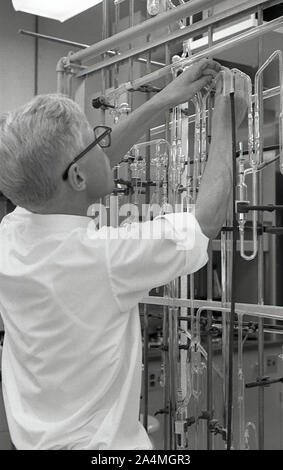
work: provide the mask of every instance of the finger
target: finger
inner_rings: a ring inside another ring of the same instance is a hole
[[[215,69],[207,68],[202,72],[202,75],[210,75],[214,78],[216,78],[219,72],[218,73]]]
[[[194,72],[192,77],[194,81],[201,77],[204,73],[206,69],[209,69],[214,71],[219,72],[221,68],[219,64],[217,62],[210,59],[202,59],[194,64],[193,63]]]
[[[193,86],[193,92],[194,94],[201,90],[205,87],[211,84],[213,79],[213,77],[209,75],[207,76],[205,76],[195,81],[192,86]]]
[[[202,69],[208,68],[216,70],[218,73],[221,69],[221,65],[216,61],[212,59],[203,59],[204,61],[202,65],[201,64]]]

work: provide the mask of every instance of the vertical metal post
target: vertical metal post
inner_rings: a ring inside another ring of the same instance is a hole
[[[176,394],[177,359],[178,341],[178,332],[176,327],[177,323],[176,315],[177,309],[173,307],[169,307],[169,365],[170,369],[169,380],[169,391],[170,401],[169,406],[170,428],[170,450],[176,449],[175,434],[175,426],[176,404],[177,399]]]
[[[163,406],[164,414],[163,439],[163,443],[164,450],[168,450],[168,415],[167,411],[169,408],[168,404],[169,400],[168,379],[168,338],[168,307],[163,307],[163,325],[162,329],[163,345],[163,361],[164,359],[163,368]]]
[[[208,310],[207,315],[207,328],[208,332],[207,339],[207,411],[212,418],[213,404],[213,368],[212,370],[213,363],[213,359],[212,338],[209,331],[211,327],[212,323],[212,312]],[[207,266],[207,300],[212,300],[213,294],[213,258],[212,260],[213,253],[212,248],[212,244],[210,241],[208,249],[208,258],[209,260]],[[209,429],[209,419],[207,422],[207,450],[212,450],[212,435]]]
[[[259,306],[264,304],[264,260],[263,241],[263,237],[260,233],[258,241],[258,302]],[[258,441],[259,450],[264,450],[264,387],[258,387]],[[258,377],[260,378],[264,376],[264,339],[263,320],[260,316],[258,319]],[[258,177],[258,204],[262,204],[263,200],[262,189],[263,191],[262,176],[262,172],[259,172]],[[260,36],[258,44],[258,68],[263,64],[263,40]],[[260,99],[259,106],[259,110],[260,128],[263,129],[263,110],[264,106],[262,98]],[[263,24],[263,14],[262,9],[258,8],[258,23]],[[260,226],[263,222],[263,213],[259,212],[258,219]],[[263,145],[263,135],[260,144],[260,154],[262,157]],[[261,78],[259,90],[262,97],[263,82]]]
[[[170,112],[168,111],[166,112],[165,123],[165,138],[169,143],[170,133]],[[166,44],[165,47],[165,62],[167,66],[168,64],[169,66],[171,57],[170,52],[170,48],[169,44]],[[166,84],[169,84],[169,76],[166,76]]]
[[[209,332],[210,328],[212,324],[212,312],[208,310],[207,315],[207,327],[208,331],[207,340],[207,411],[212,418],[213,404],[213,359],[212,338]],[[212,242],[210,242],[208,249],[208,258],[209,260],[207,266],[207,299],[212,301],[213,295],[213,258]],[[211,106],[211,101],[209,98],[208,103],[208,123],[207,127],[208,133],[207,137],[208,141],[208,145],[210,144],[209,139],[211,124],[211,115],[212,111]],[[212,440],[212,435],[209,429],[209,420],[207,420],[207,450],[211,450],[213,441]],[[208,46],[211,47],[212,43],[212,36],[213,32],[212,27],[209,27],[208,32]]]
[[[178,308],[174,306],[168,308],[169,322],[168,354],[169,362],[169,430],[170,450],[176,449],[175,428],[175,424],[177,404],[177,387],[179,347],[178,328]],[[174,208],[177,200],[176,187],[170,184],[170,178],[168,178],[168,201]],[[169,295],[174,301],[178,294],[178,283],[176,279],[168,284]],[[170,168],[172,164],[172,154],[169,153],[168,167]],[[170,132],[168,132],[168,137],[170,142]],[[167,54],[167,60],[169,57]]]
[[[233,194],[233,215],[232,248],[232,262],[231,285],[231,306],[229,320],[229,350],[228,357],[229,361],[228,366],[227,414],[227,450],[232,450],[233,413],[233,386],[234,352],[234,336],[235,314],[235,305],[236,299],[235,295],[236,271],[236,258],[237,252],[236,239],[238,226],[235,206],[236,196],[236,188],[237,184],[236,177],[236,131],[235,110],[234,93],[230,93],[231,105],[231,116],[232,138],[232,155],[233,165],[232,176],[233,186],[232,190]]]
[[[71,98],[72,94],[72,78],[73,80],[72,72],[71,74],[70,72],[66,74],[66,87],[65,92],[68,97]]]
[[[35,37],[35,42],[34,61],[34,95],[36,96],[38,93],[38,70],[39,48],[39,41],[38,37]],[[39,20],[38,16],[35,16],[35,33],[38,34],[39,30]]]
[[[120,4],[118,3],[116,4],[114,4],[115,11],[114,30],[114,34],[117,34],[119,29],[120,10]],[[119,83],[119,66],[120,65],[116,64],[114,66],[114,77],[113,82],[114,88],[117,88]]]
[[[144,405],[143,422],[143,425],[147,432],[148,426],[148,344],[149,340],[148,331],[148,318],[147,305],[145,304],[143,305],[144,315],[144,329],[143,333],[144,345],[144,353],[143,357],[144,371],[144,380],[143,385],[144,385],[143,389]]]
[[[149,182],[151,177],[151,176],[150,167],[151,169],[150,160],[151,157],[150,152],[150,146],[146,146],[146,181]],[[151,54],[150,51],[147,55],[146,72],[146,73],[150,73],[151,67]],[[146,200],[146,204],[150,204],[150,186],[146,185],[146,190],[145,196]],[[146,140],[148,143],[151,139],[151,135],[150,130],[149,128],[146,134]],[[150,93],[146,93],[146,97],[148,101],[151,97]],[[148,41],[150,41],[150,36],[147,37]]]
[[[163,325],[163,341],[166,334],[164,343],[165,349],[168,348],[164,352],[165,361],[164,368],[165,379],[164,394],[164,409],[169,411],[164,416],[164,449],[166,450],[170,448],[171,438],[171,411],[170,400],[169,377],[169,359],[168,350],[169,346],[168,342],[169,328],[169,318],[168,307],[163,308],[165,311],[163,317],[164,324]],[[170,114],[167,110],[165,118],[165,138],[167,142],[169,142],[170,136]],[[169,44],[165,44],[165,61],[166,65],[170,64],[170,49]],[[168,182],[168,164],[167,167],[167,175],[166,177]]]
[[[145,377],[144,384],[144,395],[145,399],[144,416],[144,426],[147,431],[148,423],[148,416],[147,418],[148,410],[148,323],[147,308],[148,307],[144,306],[144,319],[146,320],[144,323],[145,326],[144,331],[144,379]],[[146,181],[150,181],[150,146],[146,146]],[[150,204],[150,187],[146,185],[146,204]],[[148,74],[150,70],[150,52],[147,56],[147,64],[146,66]],[[150,129],[148,129],[146,137],[146,141],[149,142],[150,140]],[[147,100],[151,97],[147,94]],[[147,372],[147,381],[145,376]]]
[[[134,25],[134,12],[135,0],[129,0],[129,27],[135,26]],[[132,56],[130,59],[129,57],[129,81],[132,82],[134,77],[134,73],[133,69],[134,65],[134,60]],[[133,108],[133,93],[129,93],[129,105],[132,110]],[[131,48],[132,46],[130,43],[129,47]]]
[[[107,38],[109,33],[108,22],[108,0],[103,0],[102,9],[102,40]],[[102,95],[105,95],[105,92],[107,88],[108,84],[106,82],[107,72],[104,67],[101,71],[101,87]],[[105,110],[101,109],[100,110],[101,116],[101,120],[102,124],[105,124]],[[105,57],[105,55],[102,56]]]

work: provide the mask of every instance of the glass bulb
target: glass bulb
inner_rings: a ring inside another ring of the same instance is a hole
[[[147,0],[147,10],[149,15],[154,16],[158,14],[160,10],[160,0]]]

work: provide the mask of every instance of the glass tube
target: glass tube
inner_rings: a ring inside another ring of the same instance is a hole
[[[132,204],[138,208],[139,203],[139,199],[141,187],[141,160],[140,153],[138,148],[134,146],[133,149],[135,158],[133,162],[129,164],[130,171],[129,172],[132,186],[133,190],[133,197]],[[121,226],[126,226],[130,224],[139,222],[139,215],[138,217],[139,210],[137,209],[128,216],[121,224]]]
[[[235,85],[235,91],[237,91],[237,80],[240,79],[244,81],[245,91],[245,100],[247,104],[248,112],[248,148],[250,164],[253,168],[256,164],[254,148],[254,130],[253,107],[252,84],[251,78],[248,75],[237,69],[234,68],[229,71],[233,74],[233,78]]]
[[[227,308],[227,304],[231,301],[231,289],[232,255],[232,234],[229,230],[225,232],[221,232],[221,286],[222,290],[221,297],[222,306]],[[223,413],[226,418],[227,416],[228,376],[229,340],[228,342],[229,334],[229,330],[227,312],[222,311],[222,356],[223,392]],[[227,216],[226,225],[228,228],[232,226],[232,203],[230,206]],[[226,426],[226,422],[224,422],[224,426]]]
[[[147,0],[147,11],[149,15],[154,16],[158,14],[160,10],[160,0]]]
[[[202,176],[203,175],[207,159],[207,103],[208,97],[210,92],[208,92],[202,97],[201,106],[201,155],[200,176],[200,180]]]
[[[276,50],[271,55],[261,66],[256,73],[255,78],[255,86],[254,109],[254,113],[255,141],[255,160],[257,165],[262,163],[263,157],[263,137],[262,121],[259,116],[260,110],[260,103],[263,97],[262,94],[260,84],[263,74],[266,68],[276,59],[278,59],[279,74],[280,94],[280,108],[279,119],[280,123],[279,127],[280,155],[280,170],[283,174],[283,128],[282,130],[283,116],[283,58],[281,50]]]
[[[247,171],[245,169],[245,159],[243,153],[243,148],[242,143],[239,143],[240,153],[238,167],[238,179],[239,177],[237,188],[237,201],[249,203],[248,199],[247,188],[245,181],[246,176],[248,173],[252,173],[252,202],[255,206],[257,203],[257,177],[255,165]],[[245,226],[247,219],[247,214],[241,213],[238,214],[239,233],[240,245],[240,254],[242,258],[248,261],[252,260],[256,257],[257,253],[257,212],[253,210],[252,217],[252,235],[253,247],[251,256],[245,253]]]
[[[193,175],[193,203],[195,203],[198,189],[200,172],[201,148],[201,95],[197,94],[192,101],[195,107],[195,124],[194,147],[194,154]]]
[[[243,314],[238,314],[238,409],[239,431],[239,449],[241,450],[245,449],[245,383],[243,367]]]
[[[248,143],[249,161],[251,166],[252,180],[252,204],[257,206],[258,200],[258,187],[257,183],[258,175],[257,176],[258,163],[256,153],[254,150],[254,144],[255,140],[254,135],[253,109],[252,90],[252,83],[250,77],[246,74],[235,68],[230,71],[233,76],[235,87],[235,91],[237,91],[237,81],[239,80],[244,81],[245,91],[245,97],[248,107]],[[253,260],[257,255],[258,248],[257,233],[257,229],[258,215],[257,211],[252,211],[252,252],[249,256],[245,252],[245,225],[247,217],[243,214],[239,214],[238,218],[239,222],[240,250],[241,257],[247,261]],[[247,187],[245,181],[245,177],[247,173],[244,168],[243,148],[240,148],[239,171],[239,196],[238,201],[247,202]]]
[[[184,168],[184,160],[182,142],[182,110],[181,105],[179,105],[176,110],[176,180],[177,188],[179,188],[181,184],[181,179]]]
[[[245,450],[256,450],[257,448],[258,437],[257,434],[257,429],[255,423],[251,422],[248,422],[246,425],[244,435],[245,446]]]

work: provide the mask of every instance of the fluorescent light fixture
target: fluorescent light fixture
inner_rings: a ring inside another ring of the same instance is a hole
[[[13,6],[16,11],[20,11],[36,15],[58,20],[63,22],[76,15],[94,6],[103,0],[12,0]]]
[[[230,36],[232,36],[245,30],[249,29],[258,25],[257,18],[256,20],[253,15],[249,19],[235,24],[220,30],[213,33],[213,42],[220,41],[218,40],[224,39]],[[190,40],[190,49],[195,50],[208,45],[208,38],[209,37],[205,36],[195,41]]]

